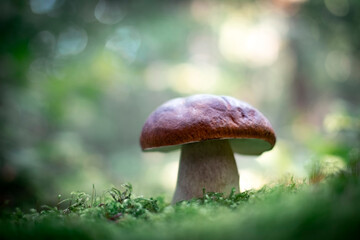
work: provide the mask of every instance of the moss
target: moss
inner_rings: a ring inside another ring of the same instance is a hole
[[[132,196],[132,185],[126,184],[120,189],[114,188],[97,197],[95,193],[89,194],[81,192],[73,192],[70,199],[60,200],[58,206],[51,207],[45,206],[39,211],[33,209],[29,212],[25,213],[18,209],[9,214],[3,216],[0,223],[0,235],[5,239],[53,238],[80,239],[117,239],[121,238],[132,239],[240,239],[319,239],[323,238],[332,239],[346,239],[358,234],[360,223],[360,189],[359,178],[341,173],[335,176],[329,177],[319,184],[309,185],[304,182],[295,182],[292,178],[286,182],[265,186],[258,190],[251,190],[236,194],[225,195],[221,193],[209,193],[204,190],[203,197],[170,205],[161,198],[146,198]]]

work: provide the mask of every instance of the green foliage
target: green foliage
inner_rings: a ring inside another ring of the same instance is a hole
[[[0,233],[5,239],[40,238],[50,237],[76,239],[96,239],[100,238],[113,239],[123,238],[130,239],[183,239],[187,238],[208,239],[238,239],[239,235],[246,239],[329,239],[348,238],[357,233],[360,222],[360,207],[358,203],[360,199],[360,179],[345,172],[341,172],[320,183],[309,185],[302,181],[296,181],[292,178],[270,186],[266,186],[258,190],[251,190],[236,194],[233,190],[227,197],[222,193],[208,193],[204,190],[203,197],[180,202],[174,205],[170,205],[164,202],[162,198],[150,199],[132,196],[132,186],[126,183],[121,190],[113,188],[97,196],[94,189],[92,194],[77,192],[72,193],[70,198],[60,201],[58,205],[54,207],[44,206],[41,212],[33,209],[27,214],[18,209],[9,215],[3,217],[0,223]]]
[[[96,220],[101,219],[106,219],[114,221],[129,216],[131,217],[147,219],[151,213],[159,213],[162,205],[157,202],[163,202],[160,198],[158,199],[138,197],[132,197],[132,188],[131,184],[123,184],[124,192],[116,188],[112,188],[104,193],[100,196],[96,196],[95,188],[93,188],[93,192],[91,195],[84,192],[71,192],[71,197],[63,200],[61,200],[61,195],[59,195],[59,203],[54,207],[43,205],[41,211],[31,209],[29,214],[24,214],[18,207],[15,212],[11,214],[11,219],[17,222],[40,221],[56,218],[55,219],[73,218],[88,219]],[[66,206],[65,208],[61,208],[61,206]]]

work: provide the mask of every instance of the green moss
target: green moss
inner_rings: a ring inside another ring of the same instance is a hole
[[[1,236],[6,239],[52,238],[83,239],[191,239],[316,239],[337,239],[349,238],[358,233],[360,224],[360,184],[358,178],[343,173],[336,176],[330,177],[320,184],[309,185],[304,182],[295,182],[293,178],[285,182],[264,187],[259,190],[246,191],[239,194],[231,193],[228,197],[221,193],[208,193],[204,190],[203,197],[170,205],[161,198],[146,198],[133,196],[131,184],[124,185],[120,190],[114,188],[98,196],[94,193],[73,192],[70,199],[61,200],[58,205],[54,207],[44,206],[42,210],[38,211],[34,209],[29,212],[25,213],[18,209],[7,216],[3,216],[0,225]]]

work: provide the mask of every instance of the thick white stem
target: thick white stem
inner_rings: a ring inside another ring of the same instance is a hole
[[[233,187],[239,193],[239,176],[238,171],[232,150],[228,140],[212,140],[208,141],[186,144],[182,146],[177,183],[176,190],[172,202],[173,203],[183,200],[188,200],[195,197],[202,197],[203,187],[208,192],[222,192],[228,195]]]

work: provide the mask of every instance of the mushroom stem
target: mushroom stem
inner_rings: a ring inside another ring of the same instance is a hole
[[[202,197],[204,187],[207,192],[217,192],[230,193],[231,189],[234,188],[239,192],[239,175],[235,160],[234,155],[228,140],[211,140],[182,145],[178,176],[176,190],[172,202],[173,204],[182,200],[188,200],[195,197]]]

